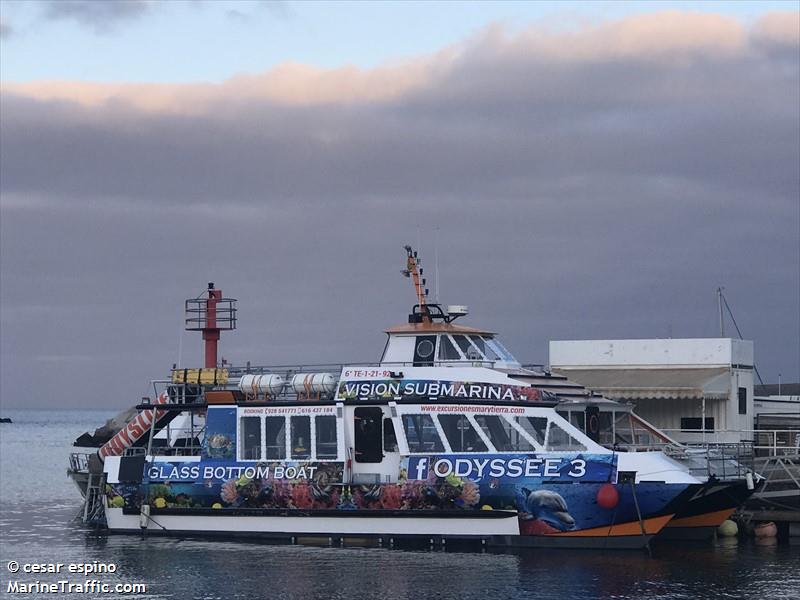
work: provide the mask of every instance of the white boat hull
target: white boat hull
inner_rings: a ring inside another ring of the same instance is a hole
[[[515,512],[509,511],[507,516],[493,518],[460,516],[456,518],[448,517],[378,517],[362,516],[355,511],[338,516],[234,516],[154,515],[147,520],[147,528],[140,528],[140,515],[123,514],[123,508],[106,508],[106,518],[109,529],[128,532],[139,531],[172,533],[176,531],[200,533],[265,534],[281,537],[297,535],[361,535],[372,536],[383,535],[412,536],[483,537],[499,535],[519,535],[519,522]]]

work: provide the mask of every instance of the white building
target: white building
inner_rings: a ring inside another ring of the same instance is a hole
[[[712,441],[735,442],[754,438],[752,433],[742,433],[753,429],[753,342],[720,337],[716,339],[668,339],[551,341],[549,351],[550,366],[553,372],[562,374],[592,390],[614,400],[636,404],[636,413],[668,433],[676,440],[686,442]]]

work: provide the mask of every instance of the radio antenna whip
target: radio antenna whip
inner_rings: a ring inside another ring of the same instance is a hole
[[[435,297],[436,303],[440,303],[439,288],[439,231],[440,231],[438,226],[435,231]]]

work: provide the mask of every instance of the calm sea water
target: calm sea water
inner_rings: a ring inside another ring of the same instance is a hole
[[[96,534],[75,521],[82,500],[65,472],[71,442],[80,432],[92,431],[114,413],[98,411],[72,412],[4,411],[15,423],[0,428],[0,597],[15,597],[7,592],[9,578],[25,581],[57,581],[65,575],[9,575],[7,561],[47,563],[115,562],[118,572],[95,576],[104,583],[146,583],[147,594],[131,595],[108,594],[101,597],[204,599],[315,598],[325,599],[398,598],[514,599],[519,598],[589,599],[596,598],[635,599],[756,598],[763,599],[800,598],[800,547],[784,545],[760,546],[750,543],[715,545],[701,543],[655,544],[652,559],[642,552],[548,551],[476,552],[339,548],[273,545],[250,542],[213,541]],[[25,594],[29,597],[53,598],[59,595]],[[92,594],[77,594],[66,597],[100,597]],[[73,574],[69,579],[80,583],[84,578]]]

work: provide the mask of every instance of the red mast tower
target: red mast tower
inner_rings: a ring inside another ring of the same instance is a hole
[[[229,331],[236,328],[237,299],[229,298],[224,298],[221,290],[215,289],[214,282],[208,283],[207,295],[185,301],[186,331],[201,331],[205,346],[205,368],[216,368],[218,360],[218,344],[221,331]]]

